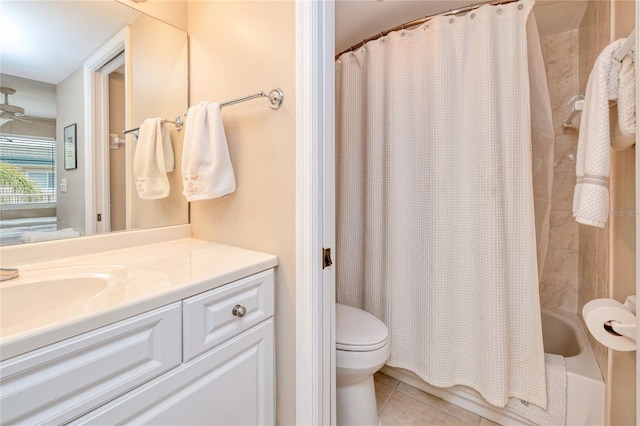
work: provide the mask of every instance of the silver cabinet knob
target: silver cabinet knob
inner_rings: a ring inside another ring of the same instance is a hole
[[[239,305],[235,305],[232,310],[232,314],[237,317],[240,318],[244,317],[246,314],[246,307],[243,306],[238,304]]]

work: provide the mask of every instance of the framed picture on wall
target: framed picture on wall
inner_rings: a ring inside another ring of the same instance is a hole
[[[77,124],[75,123],[64,128],[64,170],[77,169],[77,144],[76,140],[77,134]]]

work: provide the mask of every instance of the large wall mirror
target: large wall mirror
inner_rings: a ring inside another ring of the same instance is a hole
[[[166,124],[165,129],[170,135],[177,170],[168,174],[170,188],[169,197],[145,201],[137,194],[133,172],[134,155],[137,141],[134,133],[123,134],[124,129],[138,128],[145,119],[159,117],[172,121],[188,109],[188,36],[179,23],[162,21],[186,15],[186,1],[131,3],[127,0],[93,1],[37,1],[3,0],[0,18],[0,193],[0,245],[6,245],[188,223],[188,204],[181,194],[180,166],[183,134],[172,124]]]

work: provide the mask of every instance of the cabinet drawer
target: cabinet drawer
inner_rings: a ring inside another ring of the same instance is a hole
[[[100,405],[180,364],[181,314],[180,301],[172,304],[7,360],[0,363],[0,421],[3,425],[16,424],[58,424],[66,422]]]
[[[273,271],[269,270],[187,299],[183,300],[183,362],[187,362],[203,352],[272,316],[274,301],[273,291],[274,283]],[[244,315],[234,312],[235,306],[244,311]]]

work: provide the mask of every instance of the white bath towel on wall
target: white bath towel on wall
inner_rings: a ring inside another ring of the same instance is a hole
[[[609,197],[608,184],[610,173],[610,143],[609,100],[618,99],[618,86],[621,64],[612,56],[626,39],[620,39],[605,47],[598,57],[590,74],[585,95],[585,104],[580,124],[578,143],[576,167],[576,182],[573,201],[573,215],[578,223],[599,227],[604,227],[609,213]]]
[[[367,310],[381,319],[390,329],[391,354],[388,365],[409,369],[434,386],[466,385],[475,389],[491,404],[504,407],[512,396],[546,408],[547,400],[539,300],[532,184],[531,134],[526,25],[534,1],[524,0],[501,6],[486,5],[464,16],[437,17],[413,30],[398,31],[343,56],[336,62],[338,116],[337,121],[337,279],[338,301]]]
[[[189,109],[186,120],[182,163],[183,185],[184,189],[183,193],[188,201],[210,199],[225,196],[234,192],[236,187],[236,183],[223,125],[219,103],[203,102]]]
[[[144,121],[140,127],[134,155],[133,169],[137,193],[141,199],[149,200],[167,198],[170,192],[170,187],[167,173],[174,171],[174,156],[170,136],[164,125],[164,120],[160,118],[151,118]]]

